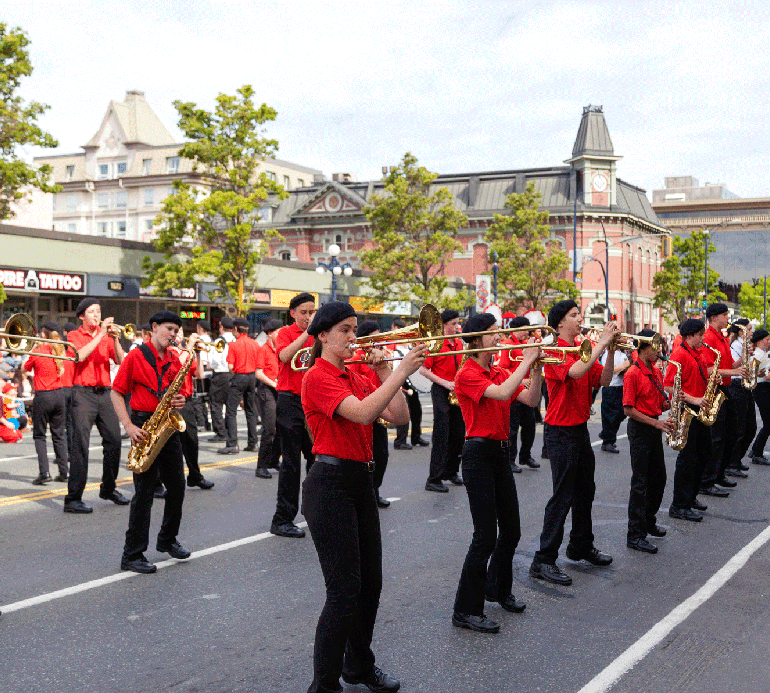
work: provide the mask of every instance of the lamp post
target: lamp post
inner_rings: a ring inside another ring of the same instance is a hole
[[[708,264],[709,242],[710,233],[708,229],[704,229],[704,255],[705,259],[704,286],[704,298],[703,305],[704,311],[708,304]]]
[[[498,271],[497,254],[494,250],[492,253],[492,257],[493,265],[492,263],[493,279],[493,291],[494,303],[497,304],[498,298],[498,284],[497,286]]]
[[[348,262],[340,263],[337,258],[341,251],[340,247],[336,243],[329,246],[328,251],[331,257],[329,263],[319,262],[315,272],[323,274],[327,271],[332,274],[331,295],[332,302],[336,300],[337,286],[337,277],[343,274],[347,277],[353,276],[353,268]]]

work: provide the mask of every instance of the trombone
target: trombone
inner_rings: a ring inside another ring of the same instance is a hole
[[[19,313],[11,316],[0,333],[0,339],[5,340],[4,350],[10,353],[29,355],[37,343],[49,344],[63,348],[66,353],[67,347],[73,351],[74,356],[68,356],[53,354],[36,353],[37,356],[79,362],[78,351],[74,344],[67,341],[50,339],[35,336],[34,324],[29,314]]]

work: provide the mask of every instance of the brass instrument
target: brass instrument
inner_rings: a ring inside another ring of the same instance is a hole
[[[649,337],[644,337],[636,335],[624,333],[616,333],[615,338],[615,347],[623,351],[633,351],[638,348],[635,342],[644,342],[650,345],[657,354],[661,350],[661,337],[658,332]]]
[[[208,352],[213,349],[218,353],[222,354],[227,346],[227,342],[224,338],[220,337],[210,342],[206,342],[202,341],[198,342],[199,346],[195,348],[199,351],[204,351]]]
[[[126,340],[133,340],[138,332],[137,326],[135,324],[129,323],[124,326],[118,325],[114,323],[110,326],[117,329],[118,329]],[[102,320],[99,324],[100,328],[103,322]]]
[[[179,393],[186,377],[195,360],[193,356],[193,351],[201,351],[199,341],[193,347],[184,349],[189,356],[164,394],[152,416],[141,427],[149,434],[144,440],[132,446],[128,454],[127,469],[135,473],[142,473],[148,470],[161,450],[173,433],[186,431],[186,424],[181,414],[171,407],[171,402],[175,395]]]
[[[3,329],[0,333],[0,339],[5,340],[4,350],[10,353],[29,355],[38,343],[48,344],[65,349],[62,353],[49,354],[37,353],[36,355],[47,358],[53,358],[78,362],[79,358],[77,349],[74,344],[62,340],[48,339],[35,336],[34,323],[29,315],[22,313],[13,315],[7,320]],[[69,347],[73,351],[74,356],[63,355]]]
[[[697,413],[690,407],[685,404],[680,398],[682,377],[681,379],[681,372],[682,368],[680,363],[673,361],[668,362],[677,369],[675,377],[671,398],[671,407],[669,415],[669,421],[673,423],[675,427],[673,431],[666,433],[666,442],[673,450],[682,450],[685,446],[687,442],[689,427],[693,418],[697,417]]]
[[[706,391],[703,397],[703,403],[697,415],[700,422],[707,426],[713,425],[716,420],[719,410],[725,398],[724,394],[718,390],[718,385],[721,379],[718,371],[721,363],[721,355],[718,350],[704,343],[703,346],[711,350],[715,355],[715,360],[712,373],[707,384]]]
[[[753,358],[751,353],[750,342],[748,336],[748,330],[747,326],[737,325],[742,335],[743,340],[742,357],[743,366],[747,369],[748,373],[747,377],[742,377],[741,383],[744,388],[750,390],[754,390],[758,384],[759,368],[759,361]]]

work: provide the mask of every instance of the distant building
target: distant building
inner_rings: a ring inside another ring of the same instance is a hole
[[[681,176],[677,177],[666,177],[664,183],[664,189],[653,190],[653,205],[668,202],[678,202],[702,200],[735,199],[739,199],[739,196],[729,191],[724,184],[706,182],[702,187],[698,180],[691,176]]]
[[[154,237],[153,221],[160,210],[163,200],[173,192],[172,184],[177,179],[205,188],[201,175],[192,170],[192,161],[179,157],[179,151],[183,144],[177,143],[149,105],[142,91],[127,91],[123,102],[111,101],[99,128],[80,153],[36,157],[35,164],[48,163],[53,169],[52,180],[63,187],[63,191],[52,196],[52,226],[57,231],[146,242]],[[288,190],[307,187],[323,177],[322,171],[279,160],[267,159],[262,166],[267,175]]]

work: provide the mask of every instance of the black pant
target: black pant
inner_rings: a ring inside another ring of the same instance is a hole
[[[465,435],[465,427],[460,408],[449,404],[449,391],[443,387],[434,383],[431,388],[434,422],[428,483],[439,483],[443,480],[451,478],[459,472],[460,461]]]
[[[196,482],[202,479],[198,458],[199,456],[199,447],[197,421],[194,403],[194,398],[188,398],[184,407],[180,412],[186,424],[186,430],[180,433],[179,437],[184,460],[188,468],[188,477],[192,482]]]
[[[501,601],[511,594],[513,581],[512,560],[521,535],[518,497],[512,471],[506,450],[502,448],[499,442],[483,439],[468,439],[464,446],[462,456],[462,470],[474,528],[473,537],[463,567],[456,595],[454,610],[460,613],[480,616],[483,612],[485,596]]]
[[[277,391],[265,383],[259,381],[257,387],[257,399],[259,403],[262,425],[257,467],[265,469],[270,468],[278,468],[281,453],[279,440],[276,429],[276,417]]]
[[[730,395],[736,411],[736,441],[729,459],[728,468],[738,469],[752,442],[757,431],[756,414],[752,392],[742,386],[740,379],[733,379],[729,387]]]
[[[256,449],[257,441],[256,379],[254,373],[242,374],[235,373],[230,381],[226,405],[226,418],[227,446],[234,447],[238,446],[237,421],[237,412],[239,405],[243,400],[247,424],[247,434],[248,446]]]
[[[696,498],[705,467],[712,454],[712,441],[710,429],[695,418],[693,418],[689,426],[687,444],[678,454],[675,468],[672,507],[676,509],[685,509],[691,507]]]
[[[68,459],[71,458],[73,450],[74,430],[73,405],[73,387],[63,387],[61,390],[64,396],[66,413],[65,420],[66,438],[68,455]]]
[[[212,428],[215,434],[224,438],[227,437],[224,419],[222,412],[222,408],[226,403],[229,390],[229,385],[233,373],[213,373],[211,383],[209,394],[209,405],[211,413]]]
[[[303,484],[303,510],[320,562],[326,585],[326,601],[317,624],[314,652],[314,678],[308,693],[337,693],[340,689],[339,678],[343,671],[351,677],[366,675],[373,669],[375,660],[371,644],[382,585],[382,551],[379,519],[371,476],[365,463],[343,461],[342,466],[335,466],[319,461],[310,470]]]
[[[610,387],[606,386],[602,388],[601,416],[602,422],[602,429],[599,435],[604,444],[615,444],[617,439],[617,435],[620,425],[626,417],[624,411],[622,402],[623,396],[623,385]]]
[[[306,427],[305,417],[299,396],[290,392],[278,391],[276,413],[277,429],[281,447],[282,459],[277,488],[277,498],[276,509],[272,523],[279,525],[293,522],[298,512],[301,471],[301,455],[305,456],[308,473],[313,465],[312,443]]]
[[[542,457],[546,458],[548,457],[547,444],[547,431],[549,424],[545,423],[545,418],[544,416],[543,427],[543,436]],[[544,379],[541,390],[543,401],[545,405],[546,415],[549,402],[549,399],[546,381]]]
[[[545,508],[543,529],[540,539],[540,548],[535,555],[535,562],[554,564],[562,542],[567,514],[572,510],[572,526],[569,543],[579,552],[590,550],[593,544],[591,509],[595,494],[595,459],[586,423],[572,426],[549,425],[545,434],[552,474],[553,494]]]
[[[49,474],[49,466],[46,441],[46,428],[50,427],[56,461],[60,475],[66,477],[68,473],[68,456],[65,432],[66,406],[64,393],[59,389],[44,391],[35,391],[34,404],[32,411],[33,438],[38,460],[40,474],[44,476]]]
[[[511,465],[516,463],[518,443],[517,439],[519,430],[521,430],[521,447],[518,451],[518,459],[522,465],[527,463],[530,458],[536,430],[535,409],[519,402],[512,402],[510,410],[510,426],[508,456]]]
[[[121,439],[119,423],[110,399],[110,388],[95,388],[75,386],[73,396],[73,415],[75,426],[73,445],[73,452],[70,458],[70,474],[68,484],[68,493],[65,499],[65,503],[76,500],[81,500],[87,482],[90,435],[91,429],[95,423],[103,441],[103,470],[100,493],[106,495],[115,490],[121,455]]]
[[[630,419],[627,427],[630,449],[632,473],[628,512],[629,521],[627,539],[632,540],[646,538],[649,528],[656,524],[656,516],[661,504],[667,478],[664,457],[662,431],[650,425]]]
[[[720,386],[718,390],[726,394],[714,424],[710,428],[712,449],[710,458],[707,463],[701,482],[702,487],[706,488],[723,479],[734,448],[737,440],[737,420],[735,407],[727,388]]]
[[[412,389],[412,394],[405,394],[406,400],[408,405],[411,425],[411,443],[415,446],[422,436],[421,424],[422,418],[422,409],[419,397],[419,394],[417,390]],[[409,430],[409,423],[396,427],[396,437],[393,445],[404,445],[407,441],[407,434]]]
[[[185,483],[182,459],[182,448],[179,434],[174,432],[147,471],[133,474],[135,492],[130,505],[129,522],[123,554],[123,559],[130,560],[141,558],[148,547],[151,512],[156,484],[159,478],[167,490],[162,525],[156,542],[166,548],[176,540],[180,525],[185,491]],[[135,411],[132,416],[133,423],[141,426],[151,415]]]
[[[765,446],[770,435],[770,383],[764,382],[760,382],[753,392],[753,396],[760,413],[762,421],[762,426],[753,443],[751,455],[754,457],[759,457],[763,456]]]
[[[373,460],[374,464],[373,479],[374,490],[378,493],[383,481],[389,458],[388,443],[388,430],[386,426],[376,422],[373,425]]]
[[[195,390],[192,401],[198,430],[210,430],[210,426],[206,409],[206,402],[208,399],[208,393],[210,389],[211,378],[204,377],[203,379],[194,379]]]

